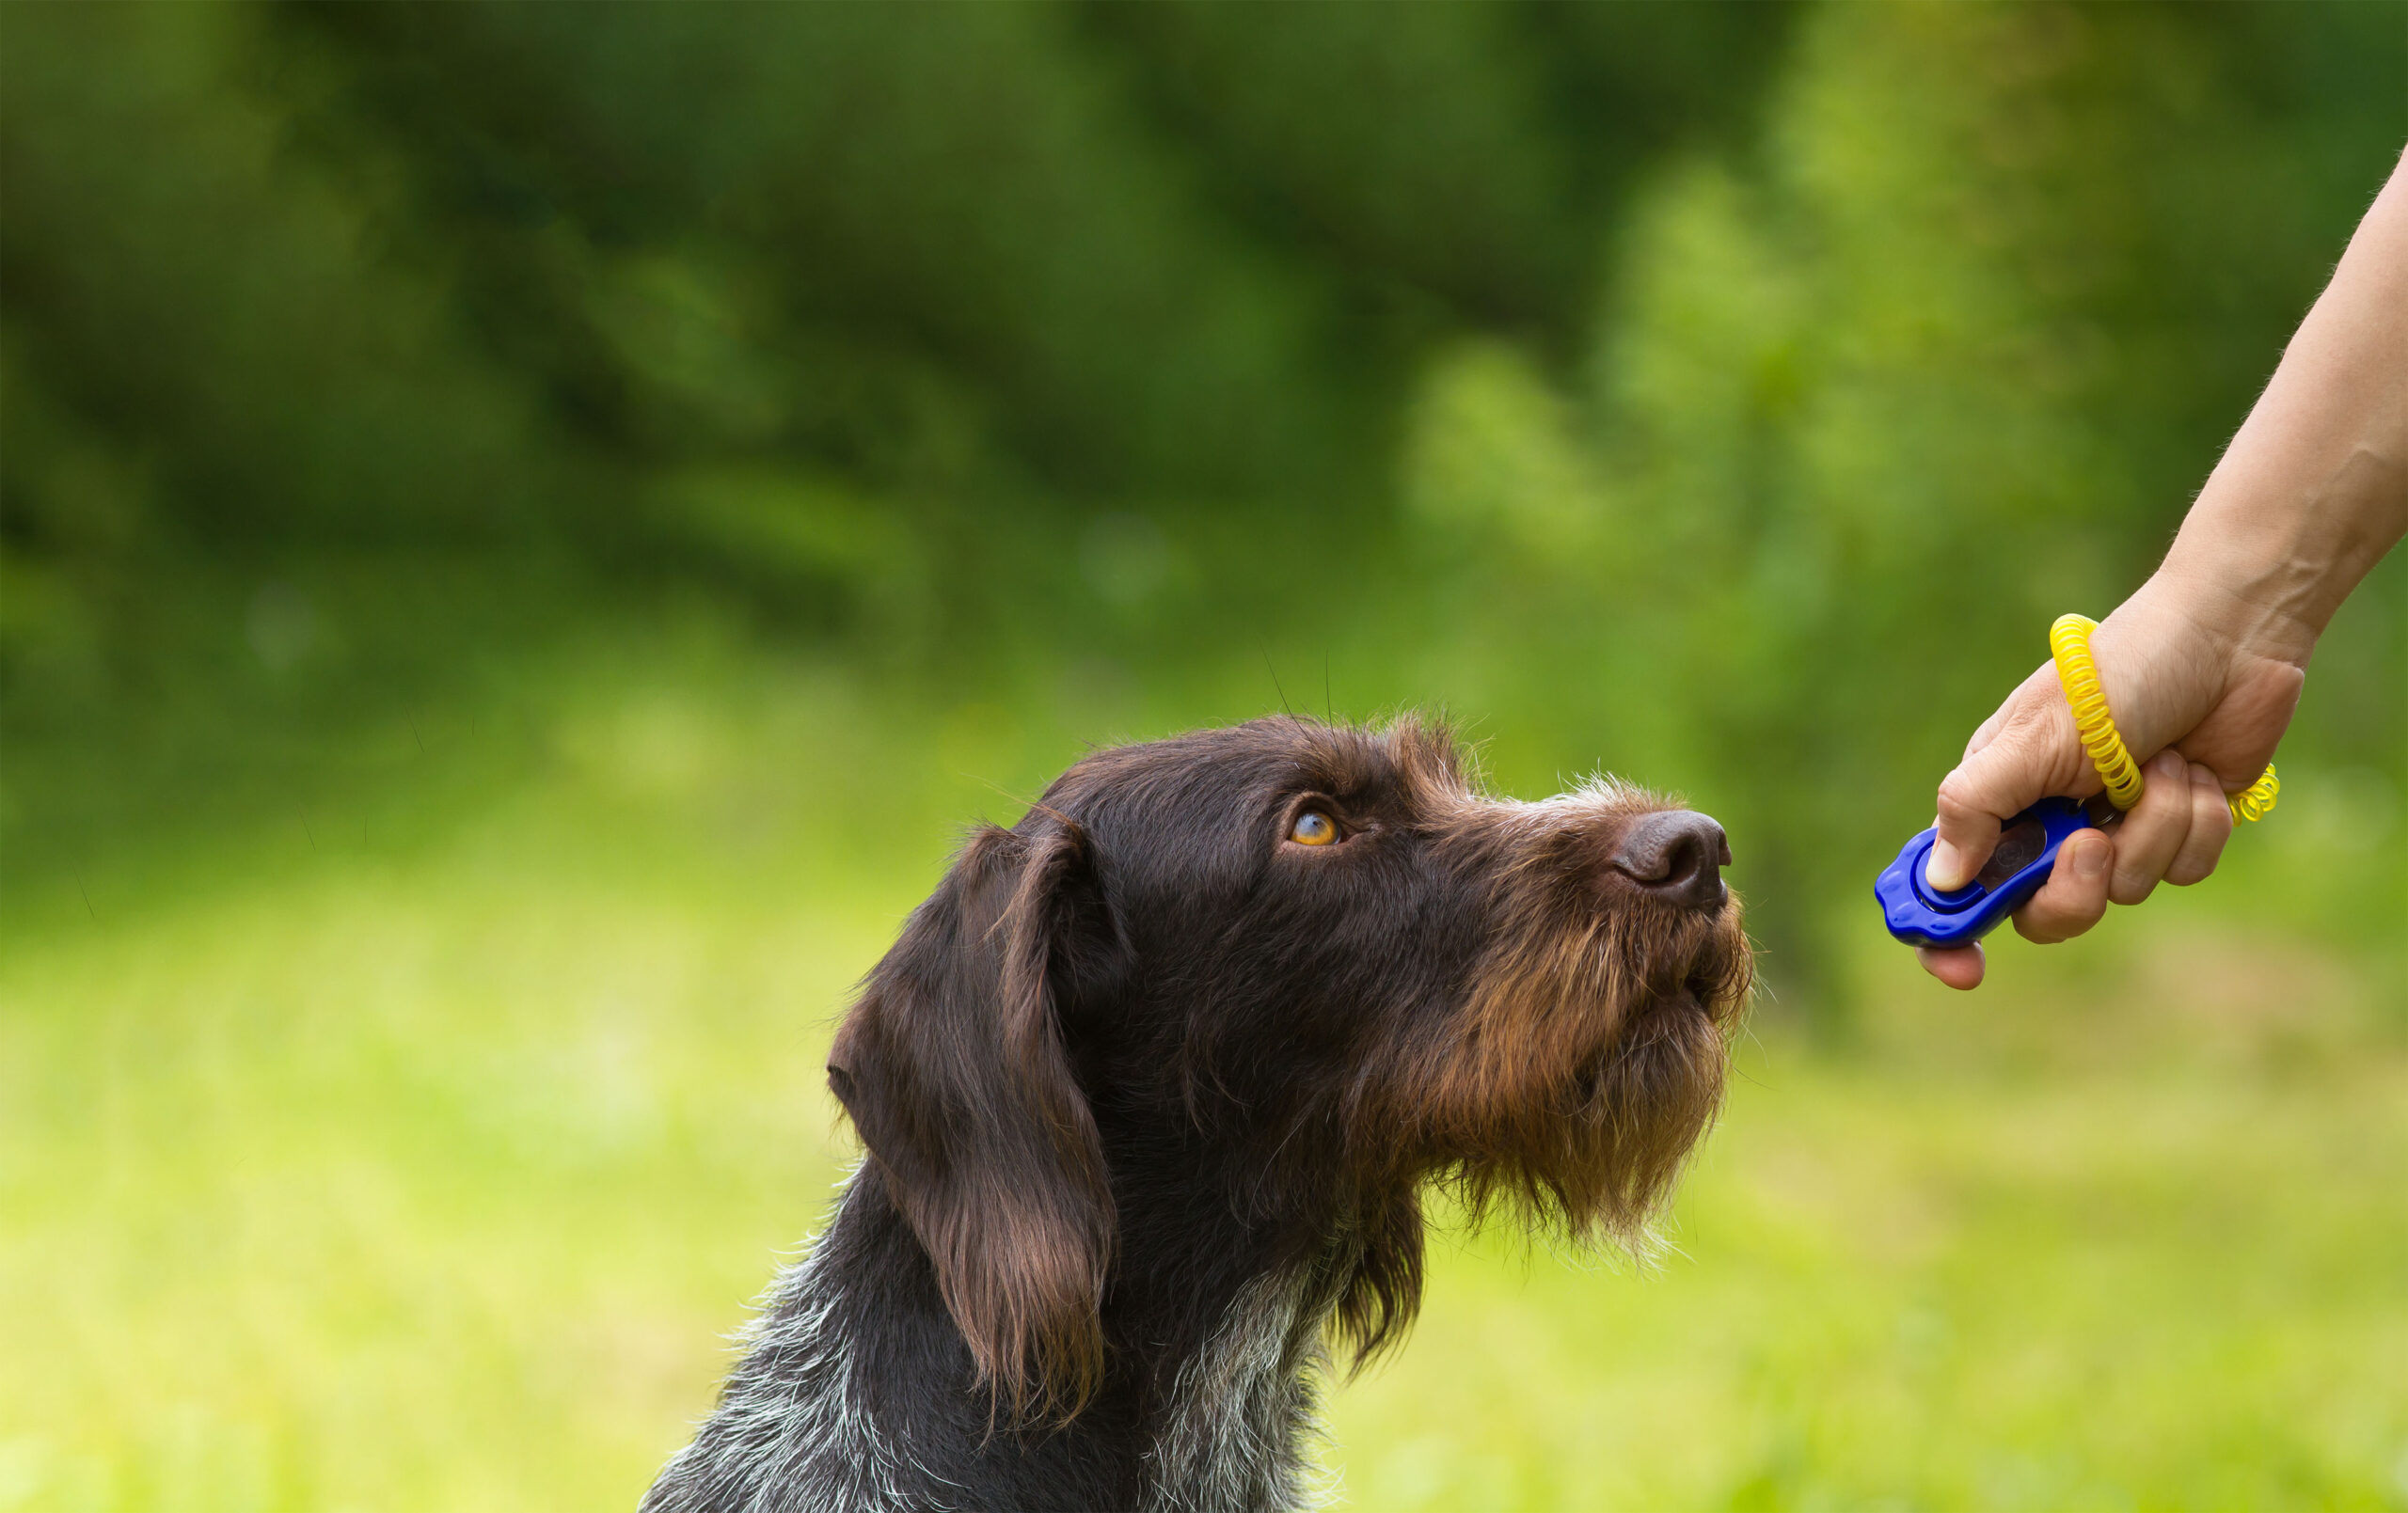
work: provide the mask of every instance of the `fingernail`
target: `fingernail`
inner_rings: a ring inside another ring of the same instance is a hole
[[[1966,880],[1963,870],[1963,859],[1957,848],[1944,840],[1936,840],[1926,859],[1925,883],[1936,890],[1949,891],[1961,887]]]
[[[2086,841],[2077,848],[2074,859],[2075,870],[2078,875],[2085,879],[2096,879],[2107,871],[2111,858],[2111,847],[2102,841]]]

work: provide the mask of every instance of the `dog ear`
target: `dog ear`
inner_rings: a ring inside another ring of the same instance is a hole
[[[830,1078],[904,1216],[931,1259],[943,1298],[990,1390],[1020,1418],[1074,1415],[1098,1388],[1104,1362],[1100,1306],[1117,1223],[1094,1117],[1070,1071],[1057,1010],[1060,967],[1079,947],[1073,937],[1098,907],[1088,840],[1078,827],[1062,822],[1029,836],[989,827],[974,837],[937,892],[913,914],[896,944],[874,970],[830,1053]]]

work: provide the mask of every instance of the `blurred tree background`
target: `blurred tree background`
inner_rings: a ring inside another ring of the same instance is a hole
[[[1626,5],[1237,6],[15,6],[0,17],[0,925],[8,1334],[88,1363],[0,1381],[0,1505],[566,1505],[561,1486],[625,1503],[701,1401],[706,1341],[805,1219],[833,1153],[810,1047],[970,816],[1009,813],[1086,744],[1264,713],[1447,708],[1485,746],[1499,788],[1535,796],[1598,766],[1683,793],[1727,823],[1772,987],[1762,1052],[1803,1080],[1770,1103],[1859,1154],[1922,1137],[1814,1117],[1881,1088],[1941,1129],[1972,1095],[1915,1104],[1941,1066],[2151,1067],[2176,1044],[2241,1045],[2194,1106],[2235,1107],[2268,1065],[2299,1066],[2296,1156],[2397,1137],[2408,949],[2397,827],[2408,764],[2408,581],[2388,563],[2336,623],[2284,752],[2285,805],[2205,888],[2003,978],[1946,1047],[1868,904],[1872,872],[1928,815],[1931,787],[2068,607],[2101,615],[2145,576],[2408,135],[2408,5]],[[1648,1482],[1549,1481],[1561,1443],[1446,1450],[1390,1402],[1354,1436],[1374,1505],[1713,1501],[1982,1504],[2408,1499],[2408,1256],[2399,1212],[2335,1232],[2363,1308],[2318,1336],[2268,1302],[2259,1343],[2357,1408],[2311,1445],[2262,1403],[2150,1439],[2152,1459],[2041,1413],[2012,1475],[1967,1453],[1869,1470],[1850,1419],[1763,1423],[1823,1358],[1735,1365],[1750,1446]],[[565,1316],[652,1320],[593,1370],[652,1381],[591,1412],[532,1363]],[[179,1319],[265,1287],[246,1324],[182,1333],[136,1304],[144,1245],[194,1260]],[[365,1254],[466,1288],[413,1314],[384,1283],[319,1280]],[[623,1275],[583,1269],[649,1216],[687,1237]],[[385,1370],[404,1396],[474,1405],[404,1431],[359,1379]],[[620,1113],[567,1126],[521,1095],[531,1079]],[[2147,1017],[2168,1000],[2235,1001],[2244,1031]],[[2403,1180],[2398,1138],[2333,1203]],[[505,1221],[557,1179],[545,1241]],[[1941,1397],[1975,1448],[1995,1405]],[[2141,1017],[2103,1033],[2077,1007],[2107,1001]],[[1958,1279],[1986,1308],[2012,1269]]]

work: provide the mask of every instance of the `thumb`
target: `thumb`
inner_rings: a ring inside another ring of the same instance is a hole
[[[2081,787],[2098,788],[2077,737],[2052,666],[2045,664],[2008,699],[1993,738],[1967,755],[1938,787],[1937,836],[1925,867],[1925,880],[1937,890],[1963,888],[1975,876],[1996,844],[2002,822],[2052,792],[2080,796]]]

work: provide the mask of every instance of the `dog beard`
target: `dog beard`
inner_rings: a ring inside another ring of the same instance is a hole
[[[1695,1145],[1712,1125],[1723,1096],[1730,1039],[1749,1000],[1751,958],[1735,898],[1715,916],[1654,916],[1597,925],[1514,973],[1512,1010],[1529,1028],[1473,1057],[1487,1064],[1479,1130],[1460,1146],[1449,1179],[1476,1222],[1501,1204],[1577,1241],[1607,1237],[1641,1255],[1654,1248],[1652,1227]]]

